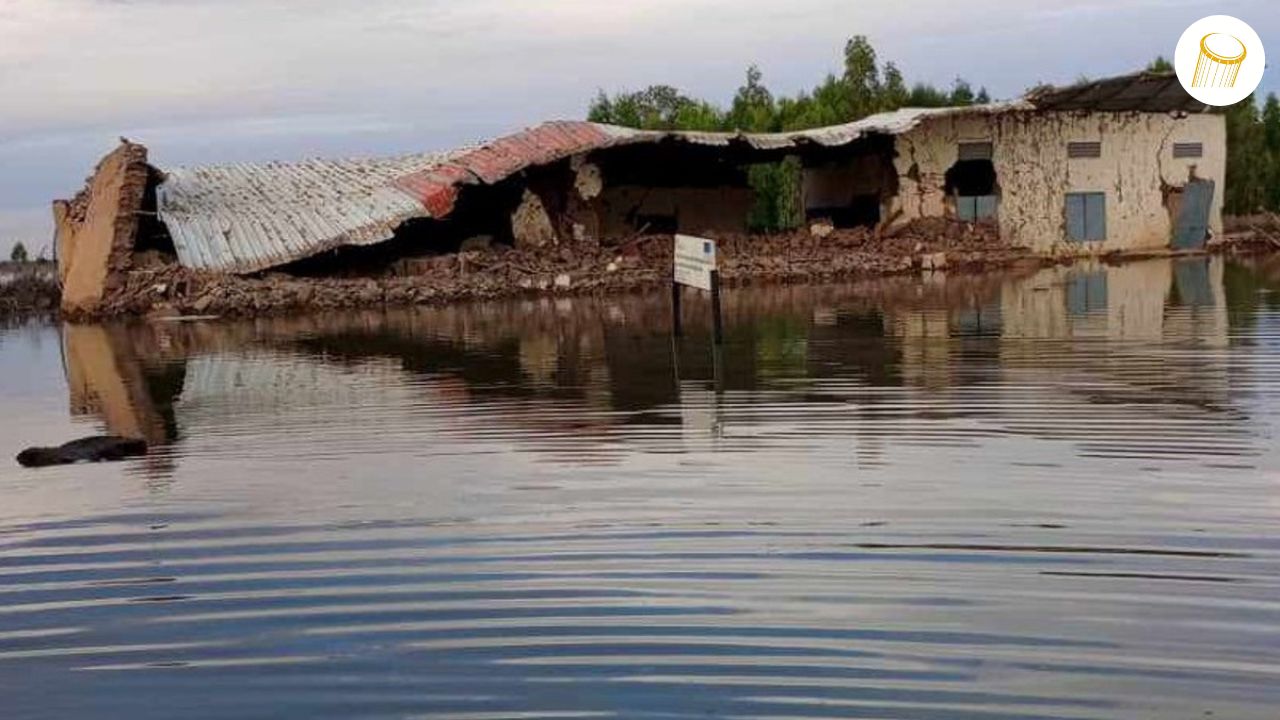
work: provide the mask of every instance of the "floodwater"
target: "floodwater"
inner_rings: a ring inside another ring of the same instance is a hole
[[[673,344],[663,294],[238,322],[16,328],[0,336],[0,718],[490,718],[681,717],[963,719],[1276,718],[1280,707],[1280,257],[1246,263],[1194,257],[1105,266],[1088,264],[975,278],[933,276],[825,287],[737,289],[726,296],[727,343],[718,354],[709,343],[705,301],[687,301],[688,336]],[[23,471],[7,459],[27,444],[53,444],[103,430],[149,438],[154,453],[129,462]]]

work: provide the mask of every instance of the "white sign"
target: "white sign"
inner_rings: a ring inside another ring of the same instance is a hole
[[[677,234],[675,238],[674,251],[674,281],[680,284],[711,291],[711,272],[717,268],[715,240]]]

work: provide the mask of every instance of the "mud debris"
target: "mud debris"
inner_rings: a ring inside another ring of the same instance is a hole
[[[402,259],[364,277],[300,277],[277,271],[253,277],[194,271],[153,258],[137,258],[120,283],[103,301],[97,316],[136,315],[166,316],[199,315],[244,316],[348,308],[436,304],[524,295],[609,293],[657,287],[670,281],[672,235],[647,233],[610,246],[587,245],[523,248],[495,244],[454,254]],[[807,228],[772,235],[717,235],[722,279],[727,286],[763,283],[797,283],[936,270],[971,271],[1035,260],[1029,250],[1000,243],[994,227],[943,220],[924,220],[892,237],[879,236],[871,229],[836,230],[817,238]]]
[[[1224,233],[1222,238],[1211,240],[1209,245],[1210,249],[1223,250],[1237,254],[1249,254],[1280,251],[1280,214],[1272,213],[1262,213],[1245,216],[1230,216],[1224,219]]]

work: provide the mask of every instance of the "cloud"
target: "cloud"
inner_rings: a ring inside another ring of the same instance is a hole
[[[97,157],[122,134],[150,143],[158,162],[181,163],[432,150],[481,139],[553,117],[581,117],[597,88],[614,90],[664,82],[719,102],[728,102],[747,65],[758,62],[774,92],[795,93],[837,67],[843,41],[855,33],[868,34],[884,59],[894,59],[909,79],[948,85],[958,74],[1007,98],[1040,81],[1061,82],[1131,70],[1171,50],[1183,28],[1205,11],[1189,1],[1128,0],[1063,2],[1052,6],[1015,0],[962,3],[934,0],[878,4],[831,0],[626,0],[163,0],[0,0],[0,208],[35,208],[75,188]],[[1268,0],[1242,0],[1213,8],[1247,19],[1265,37],[1280,37],[1280,21]]]

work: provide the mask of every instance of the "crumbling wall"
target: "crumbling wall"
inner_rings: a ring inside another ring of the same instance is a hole
[[[754,192],[749,188],[724,187],[714,188],[680,187],[655,187],[629,185],[606,188],[601,197],[600,207],[602,236],[618,240],[643,229],[647,232],[724,233],[746,233],[747,221],[755,200]]]
[[[744,233],[755,200],[742,159],[732,149],[671,143],[659,143],[645,146],[625,146],[591,153],[588,160],[599,169],[600,187],[596,186],[593,172],[575,182],[596,194],[591,203],[596,212],[601,237],[614,240],[628,237],[638,232]]]
[[[810,151],[804,161],[801,189],[806,218],[827,220],[837,227],[874,226],[888,215],[899,185],[893,158],[893,141],[886,136],[874,136],[846,149],[824,149],[820,151]]]
[[[511,227],[515,247],[521,249],[537,248],[556,244],[558,239],[550,217],[542,199],[531,190],[525,189],[520,203],[511,215]]]
[[[802,187],[806,210],[818,210],[849,205],[855,197],[862,195],[879,195],[886,184],[881,172],[882,159],[874,155],[862,155],[845,162],[828,162],[804,168]]]
[[[1090,112],[1023,112],[980,116],[945,116],[929,119],[897,138],[895,164],[901,182],[895,212],[903,223],[919,217],[945,217],[954,213],[945,190],[945,173],[957,161],[960,142],[993,142],[993,162],[1002,193],[997,220],[1003,240],[1049,255],[1074,255],[1165,248],[1170,244],[1172,226],[1165,196],[1194,177],[1215,180],[1216,188],[1210,216],[1210,231],[1220,235],[1226,147],[1224,119],[1216,114],[1178,115],[1174,114]],[[1069,192],[1103,192],[1106,198],[1106,239],[1100,242],[1070,242],[1066,234],[1065,194]],[[1102,141],[1101,158],[1068,158],[1066,145],[1072,141]],[[1204,152],[1201,158],[1173,158],[1174,142],[1202,142]]]
[[[125,141],[101,161],[83,189],[73,199],[55,201],[53,205],[59,275],[62,286],[62,308],[65,313],[76,316],[95,312],[106,296],[120,284],[122,275],[128,270],[150,174],[146,147]]]
[[[600,214],[597,210],[598,199],[604,189],[604,178],[600,166],[587,160],[584,155],[571,157],[570,166],[573,176],[573,189],[569,194],[565,212],[568,234],[576,242],[597,243],[603,235]]]

